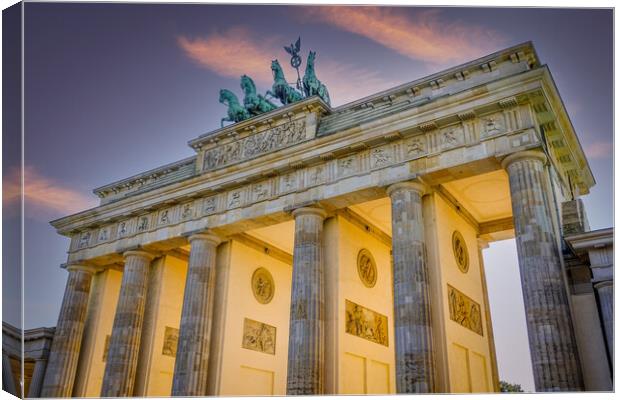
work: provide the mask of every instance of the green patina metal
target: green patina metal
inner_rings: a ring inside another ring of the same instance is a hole
[[[315,64],[316,52],[310,51],[307,60],[305,73],[302,81],[299,75],[299,67],[301,63],[300,50],[301,44],[300,37],[295,43],[284,47],[291,56],[291,66],[297,70],[297,76],[296,89],[286,81],[281,65],[277,59],[272,61],[271,68],[274,80],[272,87],[264,96],[257,93],[256,87],[253,80],[247,75],[242,75],[240,86],[244,93],[244,99],[242,105],[234,93],[226,89],[221,89],[219,102],[228,106],[227,117],[221,119],[221,127],[227,121],[234,123],[239,122],[260,114],[274,110],[279,106],[268,100],[268,96],[279,100],[282,105],[286,105],[301,100],[306,97],[317,95],[330,106],[330,97],[326,86],[316,77]]]

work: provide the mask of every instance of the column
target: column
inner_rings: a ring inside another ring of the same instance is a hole
[[[486,276],[483,254],[483,249],[488,248],[489,246],[488,242],[478,236],[477,242],[478,246],[478,254],[481,280],[483,293],[484,309],[486,324],[487,339],[489,347],[490,358],[492,376],[493,380],[492,385],[492,390],[496,392],[500,392],[499,381],[499,377],[493,329],[493,324],[492,324]]]
[[[397,393],[432,393],[435,388],[435,368],[432,335],[430,293],[430,286],[426,254],[424,226],[422,216],[422,197],[425,192],[425,186],[417,182],[402,182],[388,187],[387,192],[391,199],[392,209],[392,239],[393,275],[396,388]]]
[[[321,208],[306,207],[294,210],[292,214],[295,219],[295,229],[293,263],[290,323],[288,356],[287,395],[315,395],[324,393],[324,332],[325,318],[323,250],[322,246],[323,224],[326,214]]]
[[[69,265],[67,269],[69,274],[65,291],[48,361],[48,365],[45,375],[41,397],[71,397],[80,351],[89,295],[93,276],[95,269],[89,266]]]
[[[216,236],[207,232],[190,236],[189,241],[191,247],[184,296],[180,326],[179,339],[175,365],[172,392],[172,396],[207,396],[207,378],[212,326],[215,286],[216,249],[221,240]]]
[[[2,355],[2,382],[3,386],[2,389],[13,395],[17,397],[21,397],[21,393],[18,393],[16,389],[14,375],[11,366],[10,359],[7,353],[3,352]]]
[[[540,151],[526,151],[507,156],[501,164],[508,171],[519,265],[536,391],[576,391],[583,390],[583,386],[574,331],[572,323],[567,292],[552,223],[552,211],[547,206],[548,187],[546,185],[544,165],[547,157]]]
[[[613,325],[614,321],[613,316],[613,304],[614,300],[613,287],[613,281],[602,281],[594,284],[594,286],[597,292],[601,318],[603,323],[605,334],[606,343],[611,362],[613,365],[614,353],[614,348]]]
[[[47,364],[47,359],[37,359],[35,363],[33,374],[30,382],[29,391],[27,395],[29,397],[40,397],[41,390]]]
[[[114,320],[101,392],[101,397],[127,397],[132,395],[138,357],[147,290],[147,283],[150,264],[155,256],[147,252],[139,251],[128,251],[124,253],[125,263],[119,296]]]

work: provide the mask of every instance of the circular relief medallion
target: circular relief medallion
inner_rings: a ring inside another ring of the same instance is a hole
[[[465,241],[463,237],[460,232],[454,231],[452,238],[452,246],[455,258],[457,265],[461,272],[466,273],[469,267],[469,257],[468,252]]]
[[[270,273],[267,269],[261,267],[255,270],[252,276],[251,284],[254,296],[258,302],[262,304],[266,304],[270,302],[274,295],[275,290],[275,286],[272,275]]]
[[[377,270],[375,261],[373,257],[370,252],[366,249],[362,249],[358,254],[357,261],[357,266],[358,274],[361,280],[366,287],[371,288],[375,286],[377,278]]]

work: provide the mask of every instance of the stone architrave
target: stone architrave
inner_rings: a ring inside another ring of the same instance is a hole
[[[189,240],[191,247],[184,296],[173,381],[172,396],[207,396],[207,378],[215,288],[215,277],[216,255],[217,246],[221,241],[219,237],[209,233],[190,235]]]
[[[96,270],[92,267],[80,265],[68,265],[69,274],[51,349],[40,397],[71,397],[77,369],[77,365],[80,352],[90,290],[93,276]]]
[[[107,358],[101,393],[101,397],[132,397],[136,374],[146,299],[148,276],[151,262],[155,256],[145,251],[133,250],[124,253],[125,263],[121,285]]]
[[[305,207],[294,210],[295,228],[292,283],[288,356],[287,395],[311,395],[324,394],[324,328],[325,324],[324,273],[323,237],[323,222],[326,216],[325,211],[319,208],[311,207]]]
[[[434,364],[435,366],[432,334],[430,294],[430,286],[426,254],[425,235],[422,214],[422,197],[426,191],[424,185],[416,182],[401,182],[388,187],[387,192],[391,199],[392,211],[392,240],[394,311],[394,324],[396,372],[396,393],[431,393],[435,391]]]
[[[525,151],[510,155],[502,161],[502,165],[508,172],[521,280],[536,392],[557,391],[583,391],[583,386],[575,336],[572,324],[568,298],[553,227],[551,211],[548,207],[548,191],[545,168],[546,156],[540,151]]]

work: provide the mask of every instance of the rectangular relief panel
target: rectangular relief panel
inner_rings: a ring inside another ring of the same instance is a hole
[[[486,358],[482,355],[478,353],[472,351],[470,354],[470,363],[471,383],[472,393],[482,393],[489,392],[488,376],[486,362]]]
[[[274,394],[274,371],[264,370],[242,365],[240,369],[239,381],[238,390],[235,394],[240,395],[261,396]]]
[[[390,368],[389,364],[374,360],[370,360],[368,368],[367,393],[372,394],[384,395],[390,393]]]
[[[165,328],[163,346],[162,350],[162,354],[167,356],[176,357],[178,343],[179,333],[179,329],[174,328],[167,326]]]
[[[452,347],[452,355],[450,363],[451,389],[451,393],[470,393],[471,390],[468,349],[453,342]]]
[[[257,351],[273,355],[275,355],[276,335],[276,327],[257,321],[245,317],[244,322],[242,347],[246,349]]]
[[[366,394],[366,358],[350,353],[344,353],[342,361],[342,389],[339,394]]]
[[[345,300],[345,329],[347,333],[351,334],[376,343],[386,346],[388,346],[388,320],[386,316],[348,300]]]
[[[456,322],[462,326],[482,336],[483,336],[483,332],[481,316],[481,308],[479,304],[461,292],[450,285],[448,285],[448,294],[450,319]]]

